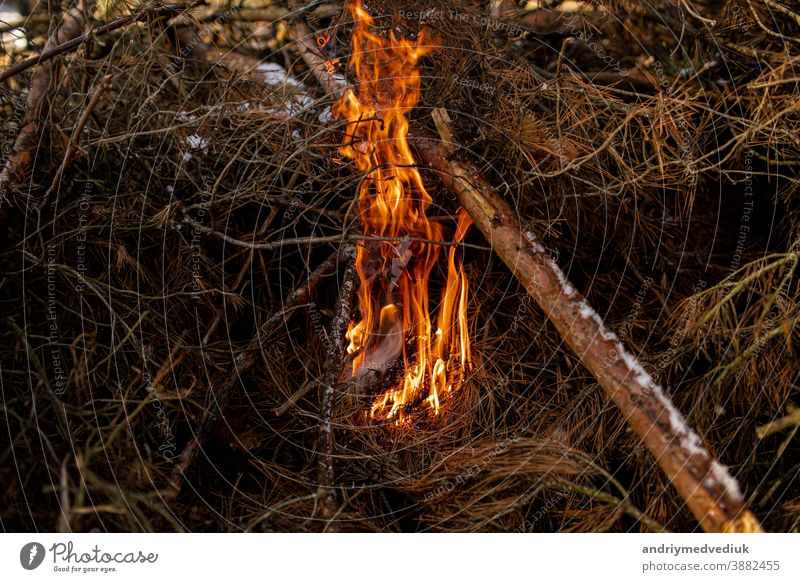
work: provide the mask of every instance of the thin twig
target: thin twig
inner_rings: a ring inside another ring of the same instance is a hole
[[[242,375],[249,371],[257,361],[255,350],[273,337],[289,311],[295,306],[306,301],[326,275],[334,270],[338,261],[338,253],[335,253],[309,275],[308,280],[292,292],[287,298],[281,311],[270,318],[261,331],[251,342],[246,352],[237,357],[234,373],[226,374],[227,379],[222,384],[215,396],[217,413],[208,411],[204,416],[190,443],[184,449],[169,478],[165,498],[169,501],[174,501],[180,493],[187,473],[200,451],[202,446],[228,402]]]
[[[343,233],[338,235],[289,238],[271,242],[255,243],[234,238],[201,224],[195,220],[185,217],[182,221],[191,226],[199,232],[219,238],[232,245],[252,250],[274,250],[290,245],[337,243],[348,243],[366,241],[391,242],[414,242],[447,247],[455,246],[485,251],[492,250],[488,247],[461,242],[431,240],[419,237],[389,237],[373,235],[362,235]]]
[[[333,320],[331,324],[330,336],[332,340],[332,347],[328,353],[324,368],[324,375],[322,385],[320,439],[318,451],[318,494],[323,518],[326,522],[325,531],[336,531],[336,526],[333,519],[336,514],[337,495],[334,486],[335,481],[334,466],[334,431],[333,420],[337,395],[347,359],[345,334],[352,316],[352,310],[356,284],[355,251],[350,249],[346,267]]]
[[[88,39],[103,35],[128,25],[155,18],[183,12],[202,4],[204,0],[198,0],[188,4],[171,4],[144,10],[135,14],[118,18],[108,23],[96,27],[84,34],[63,41],[56,45],[46,48],[37,56],[26,59],[0,72],[0,82],[32,67],[46,62],[55,57],[80,47]]]
[[[64,172],[71,162],[78,148],[82,132],[88,122],[89,118],[105,91],[110,87],[112,75],[106,75],[96,86],[88,102],[70,136],[64,157],[54,177],[51,185],[41,200],[40,205],[45,206],[53,192],[57,194],[60,189],[62,179]]]
[[[800,425],[800,408],[796,408],[792,407],[786,416],[772,421],[765,425],[758,426],[756,429],[756,433],[759,439],[763,439],[771,435],[796,426]]]

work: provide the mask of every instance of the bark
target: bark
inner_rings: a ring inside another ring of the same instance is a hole
[[[337,496],[335,487],[334,456],[335,437],[334,432],[334,422],[336,399],[345,370],[345,364],[350,360],[347,356],[345,334],[352,317],[352,309],[356,284],[355,252],[352,246],[346,259],[347,265],[330,330],[330,349],[325,362],[322,386],[320,438],[318,449],[318,488],[317,495],[320,503],[322,516],[326,523],[324,531],[334,532],[337,528],[334,520],[337,507]]]

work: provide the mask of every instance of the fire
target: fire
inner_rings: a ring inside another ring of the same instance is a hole
[[[432,200],[423,183],[407,140],[408,122],[405,114],[415,107],[420,97],[419,59],[431,50],[424,45],[422,34],[416,42],[398,36],[391,30],[387,39],[372,32],[373,19],[358,0],[348,6],[355,22],[350,63],[359,81],[356,93],[349,90],[333,108],[336,116],[349,122],[340,154],[352,160],[364,175],[357,198],[365,236],[373,237],[358,247],[356,266],[360,282],[358,297],[360,321],[350,324],[348,352],[353,356],[353,375],[360,380],[384,375],[396,366],[403,371],[398,383],[374,401],[371,411],[372,418],[403,420],[406,411],[426,401],[437,415],[443,394],[457,390],[471,365],[467,312],[469,286],[454,244],[447,249],[447,277],[434,326],[428,292],[430,275],[439,258],[444,227],[427,216]],[[452,242],[461,242],[472,222],[462,209]]]

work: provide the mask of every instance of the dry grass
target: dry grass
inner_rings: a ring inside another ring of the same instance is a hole
[[[279,332],[264,337],[259,330],[298,285],[339,247],[338,237],[358,232],[350,209],[360,177],[335,157],[342,127],[321,115],[329,102],[294,53],[291,22],[221,21],[196,10],[198,20],[212,23],[198,40],[286,67],[302,86],[266,88],[261,77],[192,59],[176,62],[175,31],[161,23],[132,28],[60,59],[45,131],[32,172],[17,187],[22,212],[12,215],[0,259],[2,410],[9,442],[2,445],[0,477],[7,485],[0,519],[5,530],[238,531],[319,531],[325,528],[315,499],[320,394],[313,388],[282,416],[274,411],[323,371],[326,336],[340,278],[325,279],[311,304],[291,310]],[[693,3],[695,16],[670,1],[656,14],[615,2],[579,15],[558,11],[506,14],[504,22],[530,29],[520,36],[494,21],[482,25],[479,2],[435,5],[442,15],[427,18],[441,48],[424,63],[424,98],[412,117],[415,129],[431,128],[430,109],[443,106],[451,112],[459,141],[510,200],[609,324],[660,379],[711,449],[735,474],[767,530],[796,530],[800,519],[798,440],[790,430],[759,440],[754,429],[798,405],[796,353],[798,310],[798,112],[796,102],[800,33],[797,16],[754,1]],[[338,529],[360,531],[595,531],[694,530],[696,523],[622,419],[499,260],[486,250],[465,248],[476,372],[435,419],[420,412],[412,430],[373,425],[367,418],[368,399],[344,392],[335,416]],[[240,382],[195,461],[177,500],[165,496],[171,467],[216,401],[219,387],[235,370],[234,360],[254,341],[259,346],[257,364]],[[95,83],[109,73],[113,85],[94,110],[57,195],[39,208]],[[330,50],[345,59],[350,24],[338,11],[319,9],[308,18],[316,30],[331,26]],[[424,2],[374,2],[383,15],[426,10]],[[453,216],[458,208],[427,174],[440,216]],[[7,81],[2,97],[11,106],[28,73]],[[419,20],[400,22],[405,35],[417,32]],[[474,232],[466,242],[487,247]]]

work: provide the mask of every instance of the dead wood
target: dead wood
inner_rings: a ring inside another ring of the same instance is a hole
[[[800,408],[796,408],[792,406],[788,408],[786,415],[771,422],[765,425],[759,426],[756,429],[756,433],[759,439],[763,439],[771,435],[782,431],[791,428],[797,429],[800,425]]]
[[[57,194],[60,188],[64,172],[69,165],[79,146],[80,141],[80,137],[91,115],[105,91],[110,87],[111,75],[106,75],[96,86],[91,95],[88,102],[79,119],[70,137],[64,157],[54,177],[51,185],[40,201],[41,205],[47,204],[50,197],[54,192]]]
[[[347,264],[329,333],[330,345],[325,364],[323,379],[321,384],[322,394],[320,409],[321,417],[319,446],[317,454],[318,458],[318,498],[320,503],[322,516],[326,523],[324,530],[331,532],[336,531],[336,525],[333,521],[336,515],[337,501],[334,467],[334,419],[336,403],[347,361],[345,333],[351,320],[356,281],[355,252],[351,247],[345,257]]]

